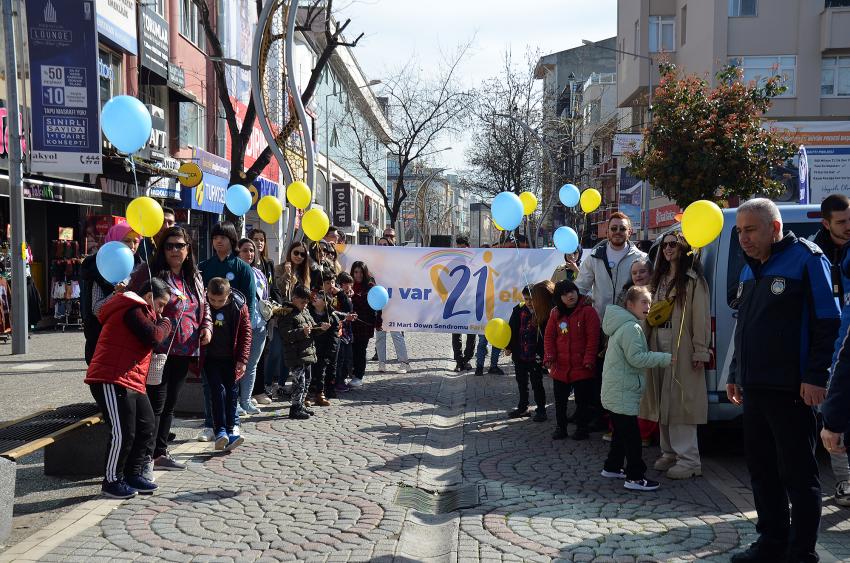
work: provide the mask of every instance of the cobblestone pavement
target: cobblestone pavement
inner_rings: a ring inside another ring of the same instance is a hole
[[[185,444],[183,459],[190,460],[187,473],[159,473],[160,492],[152,497],[137,497],[54,539],[55,547],[37,558],[46,561],[263,561],[286,560],[333,561],[726,561],[731,553],[754,540],[754,513],[741,460],[733,456],[705,455],[705,477],[677,482],[658,477],[663,487],[655,493],[625,492],[621,483],[598,476],[607,448],[597,432],[585,442],[551,441],[554,413],[550,403],[548,423],[534,423],[529,418],[507,421],[505,414],[517,401],[513,376],[478,376],[451,373],[449,335],[407,334],[414,370],[409,374],[368,372],[366,385],[343,396],[308,421],[289,421],[278,403],[242,426],[247,443],[230,454],[212,454],[208,444]],[[401,506],[395,498],[403,484],[437,492],[472,486],[479,503],[443,515],[430,515]],[[849,513],[826,498],[820,548],[824,561],[850,560]],[[659,451],[648,447],[644,458],[650,465]]]

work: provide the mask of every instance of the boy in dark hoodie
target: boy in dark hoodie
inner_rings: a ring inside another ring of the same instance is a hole
[[[292,301],[285,303],[274,311],[278,319],[278,333],[283,342],[284,361],[293,378],[292,401],[288,418],[300,420],[308,419],[313,413],[305,408],[304,402],[311,377],[311,367],[317,362],[316,349],[314,338],[331,327],[327,322],[317,325],[307,308],[311,295],[309,289],[299,285],[292,292]]]
[[[203,372],[210,390],[212,420],[215,434],[215,449],[228,451],[240,445],[245,440],[234,432],[237,406],[238,388],[237,382],[245,373],[251,346],[252,333],[248,307],[240,293],[233,291],[227,279],[215,277],[210,280],[207,289],[207,297],[213,322],[213,333],[210,343],[202,349]]]
[[[312,374],[311,392],[313,396],[313,404],[320,406],[330,406],[327,397],[335,397],[334,385],[339,339],[340,318],[330,303],[331,296],[326,294],[324,290],[314,294],[309,310],[310,314],[315,322],[320,325],[328,324],[330,328],[318,334],[315,338],[317,361]]]

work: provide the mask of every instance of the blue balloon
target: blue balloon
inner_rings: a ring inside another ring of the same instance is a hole
[[[576,232],[570,227],[563,226],[556,229],[553,237],[555,246],[559,251],[565,254],[570,254],[576,251],[579,245],[579,240]]]
[[[248,212],[252,204],[252,199],[251,194],[245,186],[235,184],[229,187],[226,193],[225,200],[225,204],[232,213],[237,216],[241,216]]]
[[[524,210],[522,202],[518,196],[512,192],[501,192],[493,199],[491,207],[491,212],[493,220],[504,230],[509,231],[516,229],[522,221],[524,214]]]
[[[132,272],[134,264],[134,259],[133,254],[129,247],[120,241],[111,241],[99,248],[96,254],[96,263],[97,269],[101,276],[112,284],[116,284],[128,278]]]
[[[367,295],[367,302],[372,309],[378,311],[382,310],[387,304],[389,300],[389,295],[387,289],[379,284],[370,289]]]
[[[559,189],[559,198],[563,205],[570,207],[575,207],[580,202],[580,191],[574,184],[566,184]]]
[[[112,98],[105,104],[101,113],[101,126],[104,134],[111,144],[123,153],[132,154],[136,152],[146,145],[151,135],[152,121],[150,113],[141,101],[134,97],[125,95],[121,95]]]

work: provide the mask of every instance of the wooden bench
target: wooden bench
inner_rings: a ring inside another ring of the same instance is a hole
[[[87,428],[102,423],[103,418],[97,405],[93,403],[82,403],[51,409],[46,409],[16,420],[0,423],[0,456],[15,462],[25,456],[53,445],[63,438],[74,435],[77,430]]]

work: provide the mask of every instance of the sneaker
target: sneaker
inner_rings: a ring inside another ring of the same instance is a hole
[[[308,414],[308,415],[313,416],[315,415],[315,411],[312,411],[314,410],[308,408],[305,406],[306,407],[302,407],[301,411],[302,410]]]
[[[410,366],[409,362],[400,362],[399,365],[398,373],[403,373],[401,374],[407,373],[411,370],[411,366]]]
[[[839,506],[850,507],[850,481],[841,481],[837,483],[836,482],[834,499]]]
[[[678,480],[682,480],[703,475],[700,467],[687,467],[677,464],[667,469],[666,475],[669,479]]]
[[[537,422],[543,422],[547,420],[547,416],[545,412],[536,412],[532,419],[532,421]]]
[[[236,415],[238,418],[246,417],[248,414],[245,409],[244,410],[241,406],[237,406]]]
[[[198,435],[196,439],[200,442],[209,442],[215,440],[215,434],[212,428],[204,428]]]
[[[225,432],[220,432],[216,437],[214,445],[214,449],[217,451],[223,451],[226,446],[227,446],[229,442],[228,436]]]
[[[378,367],[378,371],[379,373],[383,373],[386,372],[386,363],[384,362],[379,362]]]
[[[653,468],[658,471],[666,471],[672,467],[676,464],[676,458],[672,456],[662,456],[655,461]]]
[[[602,440],[607,442],[611,442],[613,439],[613,433],[609,431],[609,432],[604,433],[602,436]]]
[[[263,412],[262,411],[252,404],[248,404],[244,409],[245,413],[248,415],[255,415],[260,414]]]
[[[258,405],[257,399],[255,397],[251,397],[250,400],[250,404],[255,407],[259,406]]]
[[[232,434],[228,436],[228,444],[224,447],[224,451],[230,451],[242,444],[244,441],[244,437]]]
[[[241,434],[240,426],[236,425],[238,426],[234,426],[234,428],[232,432],[230,433],[233,435],[240,436]]]
[[[271,395],[265,393],[256,397],[256,401],[257,405],[270,405],[272,402]]]
[[[484,375],[483,368],[484,367],[476,367],[474,375],[477,376],[482,376]]]
[[[156,458],[153,462],[153,464],[157,469],[165,471],[182,471],[186,469],[186,465],[176,460],[167,452],[166,453]]]
[[[358,378],[354,378],[349,381],[348,385],[352,388],[357,388],[362,387],[363,383],[362,379]]]
[[[764,563],[785,560],[786,552],[786,547],[780,544],[770,544],[761,540],[758,540],[749,546],[747,550],[734,555],[729,559],[733,563]]]
[[[462,367],[464,371],[468,371],[473,369],[471,365],[467,360],[466,362],[464,362]]]
[[[625,479],[626,477],[625,471],[622,469],[616,472],[609,471],[605,469],[603,469],[600,474],[602,477],[614,479]]]
[[[288,416],[290,419],[301,420],[306,420],[310,418],[310,416],[305,410],[301,409],[290,408],[290,411]]]
[[[172,432],[171,431],[168,435],[167,440],[168,442],[172,442],[176,440],[176,434]]]
[[[589,434],[587,430],[585,429],[577,429],[571,437],[573,440],[580,441],[585,440],[589,438]]]
[[[275,397],[277,397],[280,391],[280,386],[276,383],[264,386],[265,394],[270,400],[274,400]]]
[[[530,416],[530,413],[527,408],[518,408],[508,413],[508,418],[512,419]]]
[[[659,482],[652,481],[644,478],[639,480],[625,480],[624,488],[629,490],[644,491],[652,491],[657,490],[660,486]]]
[[[145,495],[151,494],[158,489],[159,486],[140,475],[126,477],[126,484],[136,490],[138,494]]]
[[[488,371],[487,374],[503,375],[505,374],[503,370],[500,367],[496,366],[491,366]]]
[[[104,480],[102,484],[102,494],[107,497],[117,499],[128,499],[137,496],[137,490],[129,486],[124,480],[120,480],[112,482],[108,482]]]
[[[154,470],[154,460],[150,456],[146,456],[143,462],[141,475],[146,479],[151,482],[155,481]]]
[[[555,432],[552,435],[552,439],[555,440],[561,440],[565,439],[568,435],[567,431],[565,429],[561,428],[557,428]]]

